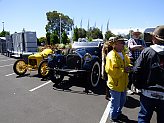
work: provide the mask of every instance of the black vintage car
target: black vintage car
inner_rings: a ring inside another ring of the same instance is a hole
[[[56,84],[58,84],[63,80],[64,76],[75,77],[79,77],[79,78],[87,81],[91,87],[97,87],[99,83],[101,75],[100,73],[101,69],[101,56],[102,42],[97,41],[95,42],[74,42],[71,49],[68,50],[67,54],[64,55],[59,51],[54,54],[49,55],[48,58],[48,65],[50,74],[50,80]]]

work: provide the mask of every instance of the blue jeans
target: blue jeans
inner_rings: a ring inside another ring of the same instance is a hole
[[[151,117],[152,119],[153,111],[156,111],[157,115],[157,123],[164,123],[164,100],[155,99],[149,98],[145,96],[144,97],[141,93],[140,100],[140,110],[138,114],[138,123],[150,123]]]
[[[126,101],[126,91],[122,92],[118,92],[113,90],[110,90],[111,97],[111,101],[110,112],[109,113],[110,119],[117,119],[117,117],[121,114],[122,110],[123,107]]]

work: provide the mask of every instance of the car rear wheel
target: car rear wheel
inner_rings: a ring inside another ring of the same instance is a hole
[[[42,60],[38,68],[38,75],[43,78],[45,78],[49,76],[48,63],[48,61],[47,60],[43,60],[43,62]]]
[[[56,84],[58,84],[64,79],[64,75],[59,74],[55,71],[54,70],[50,70],[49,72],[49,76],[51,81]]]
[[[21,59],[18,60],[14,63],[13,68],[14,71],[17,75],[22,76],[26,73],[27,69],[27,63],[26,65],[25,60]]]
[[[95,88],[96,87],[98,86],[100,78],[100,65],[98,61],[97,61],[93,64],[90,75],[90,80],[91,86]]]

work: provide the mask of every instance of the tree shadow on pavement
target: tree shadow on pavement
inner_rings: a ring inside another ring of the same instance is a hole
[[[130,96],[127,96],[127,100],[125,104],[125,107],[130,108],[135,108],[140,106],[140,104],[139,100],[136,99]]]
[[[138,121],[133,120],[129,120],[125,123],[138,123]]]
[[[17,75],[16,78],[20,78],[29,76],[31,74],[27,73],[23,75]]]

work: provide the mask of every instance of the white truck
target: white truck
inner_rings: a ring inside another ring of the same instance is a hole
[[[27,55],[25,54],[29,55],[33,53],[37,52],[37,41],[36,32],[26,31],[21,31],[23,32],[11,34],[10,36],[6,36],[6,42],[7,56],[20,57],[23,55]]]

